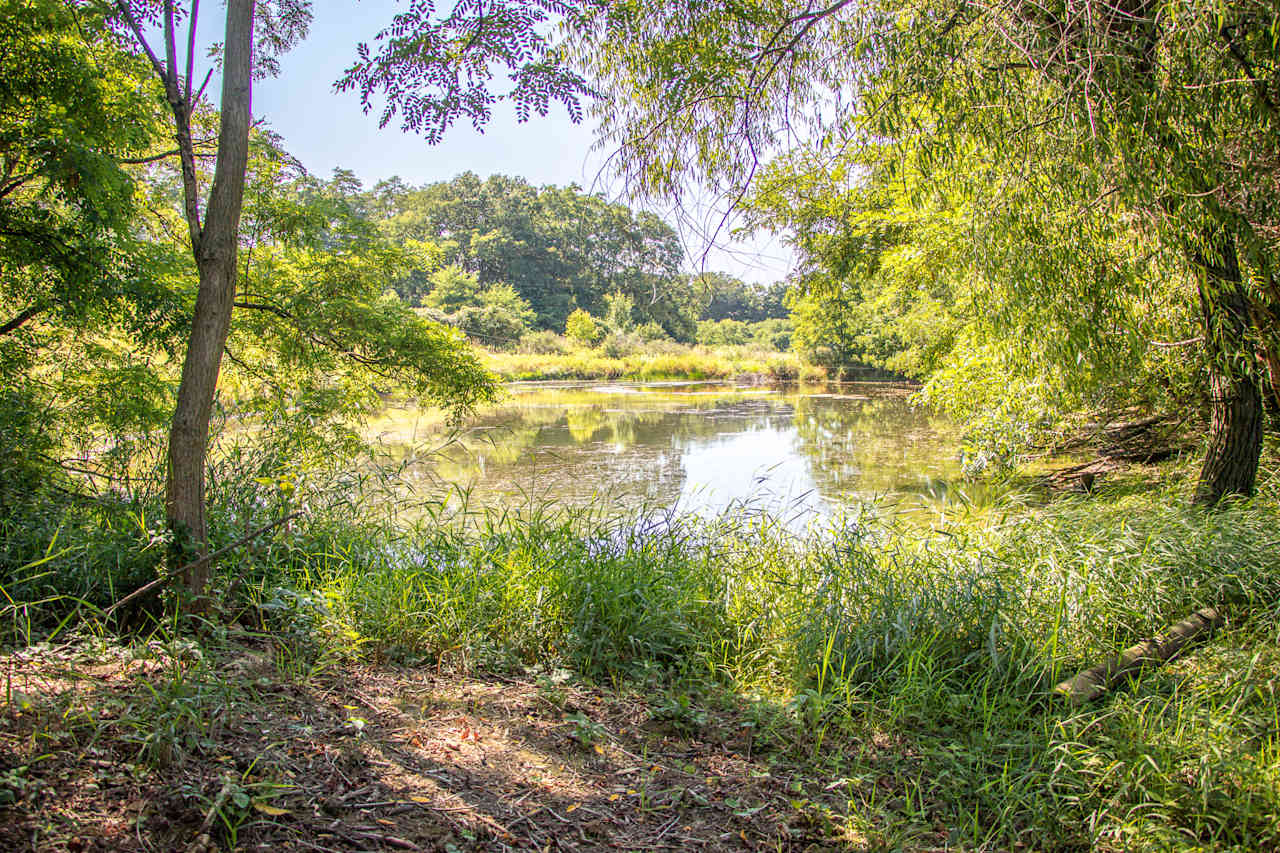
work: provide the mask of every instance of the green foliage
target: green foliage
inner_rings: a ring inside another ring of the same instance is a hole
[[[358,189],[340,175],[326,183],[296,172],[283,152],[261,139],[252,165],[244,231],[253,235],[257,246],[247,258],[229,345],[236,358],[226,371],[226,382],[246,410],[271,410],[305,401],[308,417],[357,417],[368,408],[375,391],[401,391],[446,407],[459,414],[494,396],[495,387],[463,337],[445,326],[422,318],[392,294],[390,284],[424,259],[421,253],[389,241],[363,213]],[[433,277],[440,305],[454,304],[459,291],[471,294],[473,279],[455,268],[444,268]]]
[[[658,324],[651,321],[648,321],[637,326],[635,332],[641,339],[647,342],[659,341],[668,338],[666,331]]]
[[[794,325],[790,319],[774,319],[751,323],[730,319],[717,321],[705,320],[698,323],[698,343],[705,346],[724,347],[741,347],[750,345],[764,349],[782,352],[790,350]],[[811,363],[817,364],[822,362],[810,358]]]
[[[468,273],[456,265],[449,265],[429,275],[430,290],[423,299],[423,305],[449,313],[453,313],[464,307],[477,304],[481,286],[475,275]]]
[[[795,330],[792,344],[807,362],[829,368],[842,368],[870,364],[865,347],[861,346],[857,311],[859,303],[852,289],[842,288],[837,292],[805,297],[796,295],[789,301]]]
[[[726,319],[717,321],[702,321],[698,323],[697,340],[699,344],[712,346],[741,345],[747,343],[752,337],[748,324],[738,320]]]
[[[469,171],[449,181],[412,188],[400,184],[367,204],[378,211],[387,234],[397,241],[415,240],[439,244],[447,261],[472,273],[481,289],[501,283],[511,285],[535,312],[534,325],[540,329],[562,330],[569,313],[578,306],[600,317],[608,317],[608,299],[621,297],[632,300],[632,322],[658,322],[671,334],[692,340],[691,324],[697,315],[696,297],[678,271],[684,254],[675,231],[653,215],[606,202],[601,196],[584,193],[576,186],[534,188],[522,179],[496,175],[484,181]],[[414,271],[397,282],[397,290],[408,301],[416,305],[430,287],[425,271]]]
[[[575,309],[567,318],[565,328],[565,336],[582,344],[591,345],[598,341],[603,333],[593,317],[586,311],[582,309]]]
[[[633,298],[620,292],[616,292],[605,296],[605,311],[603,319],[606,326],[616,333],[629,333],[635,326],[634,318],[635,302]]]
[[[84,327],[131,318],[140,333],[146,320],[141,303],[154,298],[145,269],[146,250],[135,242],[129,225],[134,209],[134,185],[119,159],[143,154],[160,139],[159,105],[145,65],[126,52],[97,10],[73,10],[55,0],[6,0],[0,8],[0,137],[5,154],[4,180],[0,187],[0,309],[1,345],[31,317]]]
[[[750,329],[753,342],[760,346],[783,352],[791,351],[794,332],[794,321],[789,317],[784,319],[780,318],[764,320],[751,325]]]
[[[496,0],[484,6],[457,1],[448,12],[437,12],[434,3],[415,4],[394,16],[392,24],[377,35],[373,51],[367,43],[360,43],[356,61],[336,84],[338,91],[358,91],[366,114],[380,97],[383,101],[379,123],[383,128],[399,115],[402,130],[420,133],[432,144],[440,142],[445,131],[459,118],[468,118],[477,129],[489,121],[492,104],[500,99],[513,103],[518,121],[527,121],[532,112],[545,117],[553,101],[563,104],[574,123],[581,120],[580,98],[590,92],[581,77],[566,63],[562,52],[555,49],[550,35],[554,20],[568,9],[564,4],[547,0]],[[506,70],[512,85],[507,92],[495,93],[489,88],[495,66]]]
[[[727,274],[711,272],[694,276],[690,283],[705,304],[698,319],[711,321],[732,320],[748,323],[756,323],[768,320],[785,318],[788,313],[783,301],[788,286],[783,281],[766,287],[753,286]]]

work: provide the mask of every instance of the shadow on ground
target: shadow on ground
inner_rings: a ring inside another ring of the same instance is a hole
[[[135,649],[81,643],[28,648],[0,659],[7,701],[0,708],[0,848],[13,851],[404,850],[835,850],[861,847],[845,827],[846,799],[767,748],[747,705],[701,710],[654,708],[654,698],[574,686],[555,674],[529,679],[461,678],[423,670],[336,666],[303,677],[282,674],[278,649],[248,644],[211,661],[196,647]]]

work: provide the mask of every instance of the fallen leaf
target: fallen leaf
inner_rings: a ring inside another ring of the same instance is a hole
[[[261,803],[255,802],[252,807],[259,812],[271,816],[281,816],[290,814],[289,810]]]

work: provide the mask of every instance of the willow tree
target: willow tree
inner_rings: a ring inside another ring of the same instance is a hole
[[[616,161],[638,194],[678,196],[690,178],[710,186],[734,203],[743,199],[770,156],[797,145],[849,147],[891,142],[921,159],[961,167],[976,145],[1000,167],[988,173],[1000,181],[1077,190],[1062,211],[1112,204],[1136,215],[1135,226],[1178,254],[1196,284],[1187,297],[1199,307],[1202,346],[1210,366],[1211,423],[1197,500],[1207,503],[1253,490],[1261,441],[1261,386],[1276,358],[1276,259],[1280,243],[1280,198],[1274,190],[1280,171],[1280,51],[1276,50],[1280,8],[1258,0],[1230,4],[1208,0],[1140,0],[1122,3],[1010,0],[990,4],[956,0],[846,0],[798,5],[715,0],[654,5],[629,2],[595,5],[575,20],[582,57],[609,98],[599,106],[605,141],[620,151]],[[1023,280],[1028,304],[1055,299],[1067,284],[1047,269]]]
[[[220,369],[236,303],[238,258],[252,115],[252,87],[255,77],[279,72],[278,56],[305,35],[312,17],[308,0],[228,0],[219,58],[221,89],[216,159],[208,192],[203,187],[192,120],[203,101],[214,69],[197,69],[198,0],[180,5],[170,0],[67,0],[70,7],[109,5],[121,32],[128,33],[159,79],[171,117],[176,156],[181,166],[183,208],[191,253],[198,272],[198,287],[169,436],[166,499],[167,522],[175,537],[173,557],[187,568],[183,580],[191,600],[199,601],[209,583],[209,563],[188,558],[206,550],[205,477],[212,412]],[[449,12],[438,14],[431,0],[413,0],[377,38],[375,50],[363,44],[337,87],[359,90],[366,112],[383,99],[382,124],[399,115],[403,125],[435,143],[460,116],[480,127],[488,120],[493,102],[502,97],[513,99],[520,119],[546,112],[551,101],[565,102],[576,119],[580,79],[557,64],[541,31],[549,16],[564,10],[559,3],[542,0],[476,2],[461,0]],[[451,380],[461,354],[454,347],[440,346],[418,354],[422,371],[439,376],[441,392],[454,406],[466,408],[490,391],[488,383],[466,389]],[[495,94],[491,87],[495,67],[508,71],[509,91]]]

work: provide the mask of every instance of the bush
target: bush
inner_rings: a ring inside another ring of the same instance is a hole
[[[752,338],[750,327],[745,322],[729,319],[717,321],[702,321],[698,323],[696,339],[699,344],[710,346],[730,346],[747,344]]]
[[[652,320],[639,325],[634,332],[645,342],[652,342],[662,340],[670,340],[669,336],[662,326]]]
[[[566,336],[584,345],[592,345],[602,336],[602,330],[597,322],[589,313],[582,309],[576,309],[567,317],[565,331]]]
[[[450,317],[449,322],[457,327],[470,338],[488,346],[500,349],[510,349],[518,345],[529,327],[521,317],[502,307],[492,305],[481,307],[465,307]]]
[[[760,346],[780,352],[785,352],[791,350],[791,341],[794,330],[791,321],[786,319],[770,319],[750,325],[749,330],[753,342]]]
[[[621,358],[634,354],[642,348],[643,342],[635,335],[619,333],[611,333],[605,337],[600,346],[601,353],[610,358]]]
[[[518,351],[527,354],[550,355],[563,355],[569,352],[569,347],[563,337],[550,330],[541,330],[524,336],[519,344]]]

